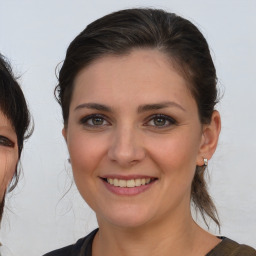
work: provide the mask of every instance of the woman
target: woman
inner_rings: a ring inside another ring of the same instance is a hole
[[[93,22],[73,40],[69,47],[59,75],[59,83],[56,89],[57,97],[62,108],[64,123],[63,135],[67,143],[75,181],[79,191],[84,199],[96,213],[99,228],[75,244],[45,255],[84,255],[88,256],[135,255],[256,255],[255,250],[223,237],[217,237],[200,228],[193,220],[190,207],[191,203],[199,210],[204,219],[207,215],[219,226],[217,211],[207,191],[204,176],[204,171],[216,148],[221,127],[220,114],[213,108],[217,102],[216,73],[205,38],[191,22],[174,14],[152,9],[131,9],[113,13]]]
[[[30,121],[30,116],[24,96],[19,85],[16,80],[15,80],[10,67],[1,54],[0,55],[0,221],[1,221],[3,213],[6,192],[9,184],[9,191],[13,190],[17,183],[19,175],[18,168],[18,161],[22,152],[24,139],[26,139],[29,135],[28,129]],[[12,183],[10,185],[11,179]]]

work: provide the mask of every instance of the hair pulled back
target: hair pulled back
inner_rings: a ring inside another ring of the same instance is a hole
[[[67,126],[67,122],[69,117],[69,109],[73,91],[74,84],[74,80],[80,70],[92,63],[94,61],[107,55],[120,55],[127,54],[134,49],[144,48],[157,49],[165,54],[188,82],[190,91],[195,99],[197,104],[200,120],[202,124],[207,124],[210,122],[214,107],[217,102],[217,90],[216,86],[217,82],[216,71],[212,60],[207,42],[201,32],[189,21],[175,14],[156,9],[126,9],[105,16],[91,23],[72,41],[67,50],[65,59],[59,73],[59,83],[56,87],[55,91],[55,95],[62,108],[62,112],[65,126]],[[197,167],[196,169],[191,191],[191,200],[195,206],[200,212],[206,224],[205,215],[207,215],[219,226],[218,216],[217,211],[207,191],[207,187],[204,177],[204,173],[205,167]]]
[[[17,136],[18,150],[18,155],[20,159],[20,157],[23,147],[24,140],[28,138],[31,134],[33,130],[29,131],[30,118],[30,114],[22,91],[19,85],[14,77],[10,66],[3,56],[0,53],[0,110],[7,118],[11,123],[14,129]],[[13,190],[17,184],[19,176],[18,167],[17,169],[18,163],[17,164],[11,187],[10,186],[9,191]],[[4,197],[3,200],[0,204],[0,220],[1,220],[4,204]]]

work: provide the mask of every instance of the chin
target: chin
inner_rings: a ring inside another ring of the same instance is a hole
[[[126,216],[120,216],[117,218],[110,218],[106,220],[112,225],[120,228],[129,229],[133,229],[141,227],[146,224],[146,223],[145,219],[139,218],[133,218]]]
[[[149,212],[144,209],[133,209],[137,207],[129,207],[129,209],[112,210],[111,212],[107,212],[106,211],[104,215],[99,215],[96,213],[99,224],[100,225],[104,225],[106,222],[117,227],[124,228],[137,228],[142,226],[149,222],[152,217],[154,216],[149,216]]]

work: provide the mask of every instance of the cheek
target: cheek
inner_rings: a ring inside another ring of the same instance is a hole
[[[199,140],[181,133],[182,134],[175,134],[175,136],[171,136],[168,138],[162,139],[154,142],[155,146],[151,148],[151,159],[153,159],[154,163],[161,172],[160,178],[161,186],[161,190],[159,192],[165,200],[166,204],[165,205],[167,211],[169,206],[173,209],[178,207],[179,205],[183,205],[183,207],[187,207],[189,205],[191,193],[191,186],[195,171],[197,154],[199,147]]]
[[[172,175],[174,179],[183,179],[185,177],[192,179],[193,177],[196,165],[197,155],[199,149],[200,141],[200,136],[191,136],[191,133],[184,132],[180,133],[177,133],[154,141],[151,141],[150,145],[154,145],[149,152],[151,152],[152,157],[162,170],[165,175]]]
[[[92,134],[91,136],[82,132],[76,131],[78,132],[72,132],[68,139],[68,148],[72,165],[74,176],[79,175],[87,175],[94,171],[104,155],[106,151],[104,148],[105,143],[99,136]]]
[[[78,132],[72,132],[68,138],[68,146],[74,179],[77,187],[80,193],[83,198],[92,209],[95,209],[95,198],[98,194],[97,185],[98,168],[104,160],[106,156],[106,145],[105,141],[98,135],[92,134],[86,135],[82,132],[76,131]]]
[[[0,151],[0,197],[2,198],[5,191],[6,191],[7,187],[11,180],[15,172],[18,159],[18,154],[15,153],[17,152],[8,152],[1,150]]]

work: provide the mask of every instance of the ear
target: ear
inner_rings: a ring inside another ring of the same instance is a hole
[[[200,166],[204,165],[204,158],[207,158],[207,160],[211,159],[211,158],[214,153],[216,149],[220,132],[221,128],[221,120],[220,115],[218,111],[214,111],[212,115],[210,124],[203,125],[203,129],[201,142],[197,158],[197,165]]]
[[[65,127],[62,129],[62,134],[66,142],[67,142],[67,131]]]

